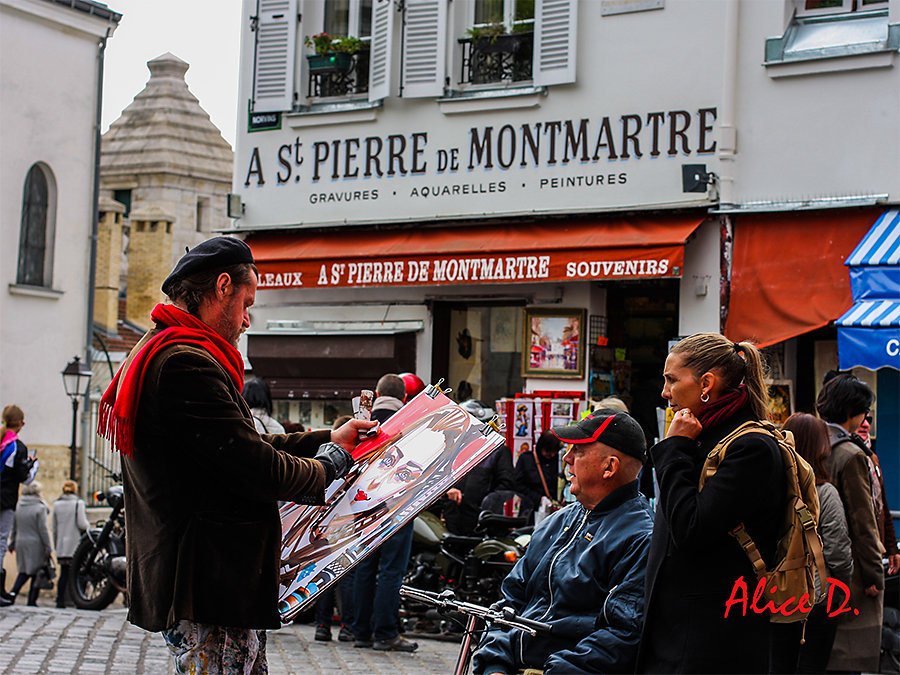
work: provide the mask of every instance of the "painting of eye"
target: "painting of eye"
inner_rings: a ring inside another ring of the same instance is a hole
[[[379,465],[380,467],[389,468],[393,466],[396,462],[396,455],[388,454],[383,457]]]
[[[407,482],[410,480],[412,473],[408,468],[404,468],[397,471],[395,475],[396,479],[402,482]]]

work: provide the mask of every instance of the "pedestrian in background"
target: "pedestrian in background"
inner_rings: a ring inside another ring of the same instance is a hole
[[[657,474],[659,493],[647,571],[645,620],[638,660],[638,673],[684,673],[717,672],[767,673],[769,667],[770,617],[765,613],[732,611],[724,618],[726,604],[738,579],[756,579],[754,567],[731,531],[742,523],[765,561],[773,561],[785,514],[786,486],[781,452],[773,436],[765,433],[747,433],[730,443],[716,471],[700,490],[701,469],[708,454],[725,437],[746,422],[768,419],[769,402],[762,357],[754,345],[746,342],[735,343],[720,334],[706,333],[686,337],[673,347],[665,362],[663,396],[675,413],[665,438],[650,450]]]
[[[82,535],[90,526],[86,513],[85,503],[77,494],[78,487],[76,481],[68,480],[63,483],[61,496],[54,502],[52,514],[52,524],[53,536],[59,570],[59,575],[57,587],[56,608],[64,608],[67,591],[67,585],[71,561]]]
[[[6,593],[6,571],[3,565],[10,534],[12,530],[15,511],[19,496],[20,485],[29,478],[34,462],[29,456],[27,447],[17,436],[25,424],[25,414],[17,405],[6,405],[2,412],[2,423],[0,423],[0,599],[11,600],[12,596]]]
[[[11,605],[26,582],[30,582],[27,602],[27,606],[36,606],[39,589],[35,583],[35,578],[39,570],[50,562],[52,554],[51,539],[47,523],[50,510],[41,495],[42,486],[39,482],[34,481],[22,487],[22,495],[15,512],[10,551],[15,551],[18,574],[10,593],[12,600],[0,600],[0,605]]]
[[[873,472],[873,504],[875,508],[880,537],[889,561],[888,574],[895,574],[900,568],[900,549],[898,543],[884,484],[883,474],[873,440],[869,433],[872,420],[871,414],[867,414],[856,433],[870,450],[869,458],[873,464],[869,467]]]
[[[285,434],[285,427],[271,416],[273,406],[272,405],[271,394],[269,386],[262,378],[252,378],[246,382],[242,390],[242,395],[250,408],[257,431],[261,434]]]
[[[547,429],[540,435],[533,451],[523,452],[517,460],[514,471],[514,489],[523,496],[523,507],[531,511],[532,515],[538,511],[544,496],[554,504],[559,502],[558,490],[559,454],[562,444],[552,431]]]
[[[853,567],[851,544],[842,502],[836,488],[830,482],[825,463],[831,451],[827,427],[823,421],[808,413],[795,413],[784,422],[783,430],[792,432],[796,450],[813,468],[820,507],[817,528],[823,544],[823,550],[828,576],[849,585]],[[829,617],[825,598],[810,611],[805,627],[798,623],[773,626],[776,638],[773,642],[772,658],[773,672],[790,673],[824,673],[831,654],[838,623],[838,617]],[[817,579],[817,597],[822,586],[827,580]]]
[[[332,641],[331,628],[334,615],[335,603],[338,589],[340,600],[339,614],[341,622],[338,640],[344,642],[350,642],[354,639],[352,630],[353,618],[354,586],[355,570],[351,570],[343,576],[338,584],[330,586],[316,600],[314,612],[316,627],[314,639],[318,641]],[[336,429],[342,426],[352,418],[348,414],[335,419],[332,428]]]
[[[879,668],[883,605],[884,573],[882,562],[883,548],[876,519],[868,448],[855,433],[869,411],[875,395],[864,382],[849,374],[841,374],[827,380],[817,398],[816,409],[820,417],[827,423],[831,448],[825,467],[842,500],[847,520],[853,555],[853,572],[851,580],[849,605],[859,612],[842,613],[829,664],[829,670],[840,670],[877,672]]]
[[[414,523],[410,522],[395,533],[357,566],[354,583],[354,612],[353,631],[355,638],[354,646],[360,648],[370,647],[376,650],[413,652],[418,648],[418,644],[405,638],[400,634],[398,625],[400,600],[399,591],[409,560],[413,536]],[[395,374],[386,374],[378,380],[375,391],[376,395],[372,410],[372,419],[382,423],[386,421],[404,405],[407,395],[405,381]]]

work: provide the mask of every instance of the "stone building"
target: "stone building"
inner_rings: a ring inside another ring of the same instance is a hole
[[[231,224],[226,215],[226,199],[231,186],[233,151],[189,89],[183,77],[190,65],[168,52],[148,62],[150,80],[103,136],[101,152],[100,197],[94,323],[95,392],[99,396],[131,349],[150,324],[150,310],[164,298],[159,286],[183,252]],[[98,466],[117,467],[118,457],[110,453],[105,444],[97,438],[90,451],[96,461],[90,465],[97,468],[87,479],[101,487],[105,475]],[[99,398],[93,402],[95,414]]]
[[[149,328],[149,312],[162,298],[160,284],[184,250],[210,237],[215,231],[231,224],[226,215],[226,200],[231,185],[233,152],[183,79],[190,65],[168,52],[148,62],[151,75],[145,87],[103,136],[101,159],[101,195],[108,210],[101,212],[100,259],[97,271],[105,273],[102,283],[98,274],[95,321],[99,328],[109,333],[116,333],[119,294],[127,290],[126,321],[142,328]]]

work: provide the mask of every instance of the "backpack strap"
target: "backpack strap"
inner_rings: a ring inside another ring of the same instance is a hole
[[[767,571],[766,566],[755,543],[747,532],[742,522],[728,533],[736,539],[751,563],[758,579],[765,577]]]

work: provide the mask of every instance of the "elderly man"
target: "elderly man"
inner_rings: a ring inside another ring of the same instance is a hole
[[[162,632],[179,671],[266,673],[265,629],[281,626],[276,608],[281,541],[278,500],[322,504],[326,486],[353,464],[347,449],[354,447],[360,430],[377,424],[355,420],[335,431],[260,436],[242,395],[243,361],[236,347],[240,334],[249,327],[249,307],[253,304],[259,277],[249,247],[239,240],[219,236],[203,243],[184,255],[161,287],[173,304],[158,304],[150,314],[156,325],[136,345],[101,400],[99,431],[121,452],[126,506],[129,621],[147,630]]]
[[[628,414],[610,409],[599,409],[574,426],[552,428],[556,437],[572,446],[563,457],[571,475],[571,490],[578,502],[554,513],[538,527],[526,552],[503,583],[503,604],[513,607],[520,616],[550,623],[553,631],[532,636],[507,629],[489,631],[474,658],[475,672],[490,675],[497,673],[511,675],[524,668],[542,669],[546,673],[584,673],[633,672],[643,614],[643,586],[653,519],[648,502],[638,491],[637,482],[647,445],[640,426]]]

